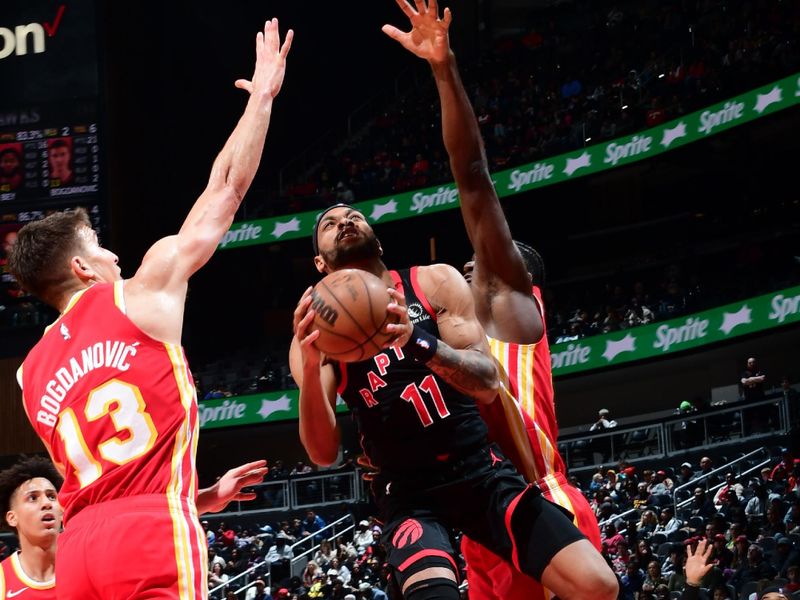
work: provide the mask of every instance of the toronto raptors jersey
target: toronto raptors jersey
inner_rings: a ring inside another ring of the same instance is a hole
[[[450,386],[423,364],[406,355],[398,348],[390,348],[368,360],[352,363],[339,363],[340,381],[338,392],[351,410],[358,424],[363,449],[372,464],[384,474],[392,478],[419,477],[427,469],[441,465],[448,457],[466,454],[484,444],[487,431],[474,400]],[[418,284],[416,267],[409,270],[391,273],[397,290],[404,294],[410,320],[430,334],[439,337],[435,313]]]
[[[566,473],[565,465],[557,449],[558,426],[556,419],[549,344],[545,332],[541,340],[534,344],[520,344],[505,342],[488,337],[492,354],[500,364],[501,385],[507,389],[516,400],[526,427],[533,451],[537,477],[542,478],[557,472]],[[533,287],[533,294],[546,332],[545,319],[541,293],[538,287]]]
[[[27,356],[19,373],[27,415],[65,478],[59,496],[66,522],[84,507],[113,499],[143,494],[165,494],[172,510],[193,510],[197,492],[195,466],[198,426],[197,401],[192,379],[182,347],[157,341],[140,330],[125,314],[123,281],[110,284],[97,284],[75,295],[66,309]]]
[[[4,600],[56,600],[55,578],[45,582],[39,582],[32,579],[23,571],[19,556],[19,552],[15,552],[0,563],[0,597]]]

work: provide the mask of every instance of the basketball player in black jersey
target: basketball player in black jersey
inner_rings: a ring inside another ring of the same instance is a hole
[[[476,317],[470,288],[458,271],[448,265],[436,264],[400,272],[389,271],[381,260],[382,247],[362,213],[344,204],[323,211],[314,233],[315,265],[322,274],[345,268],[361,268],[383,279],[393,299],[388,308],[400,321],[386,326],[386,331],[395,335],[390,347],[369,360],[348,364],[331,362],[312,345],[319,333],[309,331],[315,313],[311,306],[311,287],[304,293],[294,313],[294,336],[290,353],[291,372],[300,389],[300,437],[310,458],[321,467],[335,462],[340,440],[334,409],[338,391],[357,419],[364,451],[378,471],[371,485],[385,527],[383,540],[397,581],[406,600],[458,599],[458,576],[450,534],[453,529],[461,530],[542,583],[563,600],[605,597],[603,579],[595,564],[581,565],[583,546],[587,543],[567,514],[544,499],[536,486],[529,486],[495,446],[490,446],[475,402],[490,403],[497,397],[498,376],[483,330]],[[583,577],[570,576],[579,564]]]

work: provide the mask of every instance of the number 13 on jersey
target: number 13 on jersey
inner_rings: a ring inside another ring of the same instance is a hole
[[[96,451],[100,458],[118,465],[123,465],[144,455],[153,447],[157,438],[157,432],[138,387],[117,379],[113,379],[90,391],[88,395],[84,411],[85,420],[91,423],[109,415],[115,433],[127,433],[126,436],[112,435],[97,445]],[[82,488],[90,484],[102,475],[102,465],[87,444],[78,419],[72,408],[67,408],[61,413],[57,427],[57,431],[64,445],[66,455],[74,469]]]

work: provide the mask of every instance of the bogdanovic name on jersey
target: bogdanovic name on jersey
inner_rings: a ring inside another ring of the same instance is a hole
[[[138,342],[131,345],[121,341],[107,341],[95,343],[91,346],[84,348],[77,354],[69,358],[66,364],[57,370],[45,387],[45,392],[40,399],[40,409],[37,413],[36,420],[49,427],[54,427],[57,421],[62,402],[71,388],[86,375],[96,369],[105,367],[116,369],[121,372],[127,371],[130,367],[130,359],[136,357]]]

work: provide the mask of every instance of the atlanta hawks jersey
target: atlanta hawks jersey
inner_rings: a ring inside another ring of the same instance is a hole
[[[557,472],[566,473],[565,465],[557,450],[558,427],[556,418],[549,346],[545,333],[539,342],[532,344],[521,344],[505,342],[489,337],[489,343],[492,354],[501,366],[500,373],[501,385],[507,389],[516,400],[527,429],[533,452],[537,477],[541,478]],[[533,292],[543,323],[546,329],[541,293],[538,287],[534,287]]]
[[[4,600],[56,600],[55,578],[44,582],[39,582],[32,579],[24,572],[20,560],[18,550],[0,563],[0,597]]]
[[[25,359],[20,374],[24,403],[28,417],[66,478],[58,496],[64,511],[65,524],[83,508],[110,500],[144,494],[165,494],[171,511],[194,512],[197,490],[195,459],[198,431],[197,399],[192,379],[182,347],[157,341],[143,332],[126,316],[122,281],[111,284],[98,284],[78,293]]]
[[[351,410],[358,424],[363,448],[371,463],[390,478],[419,477],[427,468],[434,468],[451,456],[463,455],[485,443],[487,431],[474,400],[449,385],[424,365],[407,356],[398,348],[390,348],[368,360],[352,363],[339,363],[340,377],[339,393]],[[417,268],[392,273],[397,290],[404,294],[411,322],[439,338],[436,316],[417,280]]]

